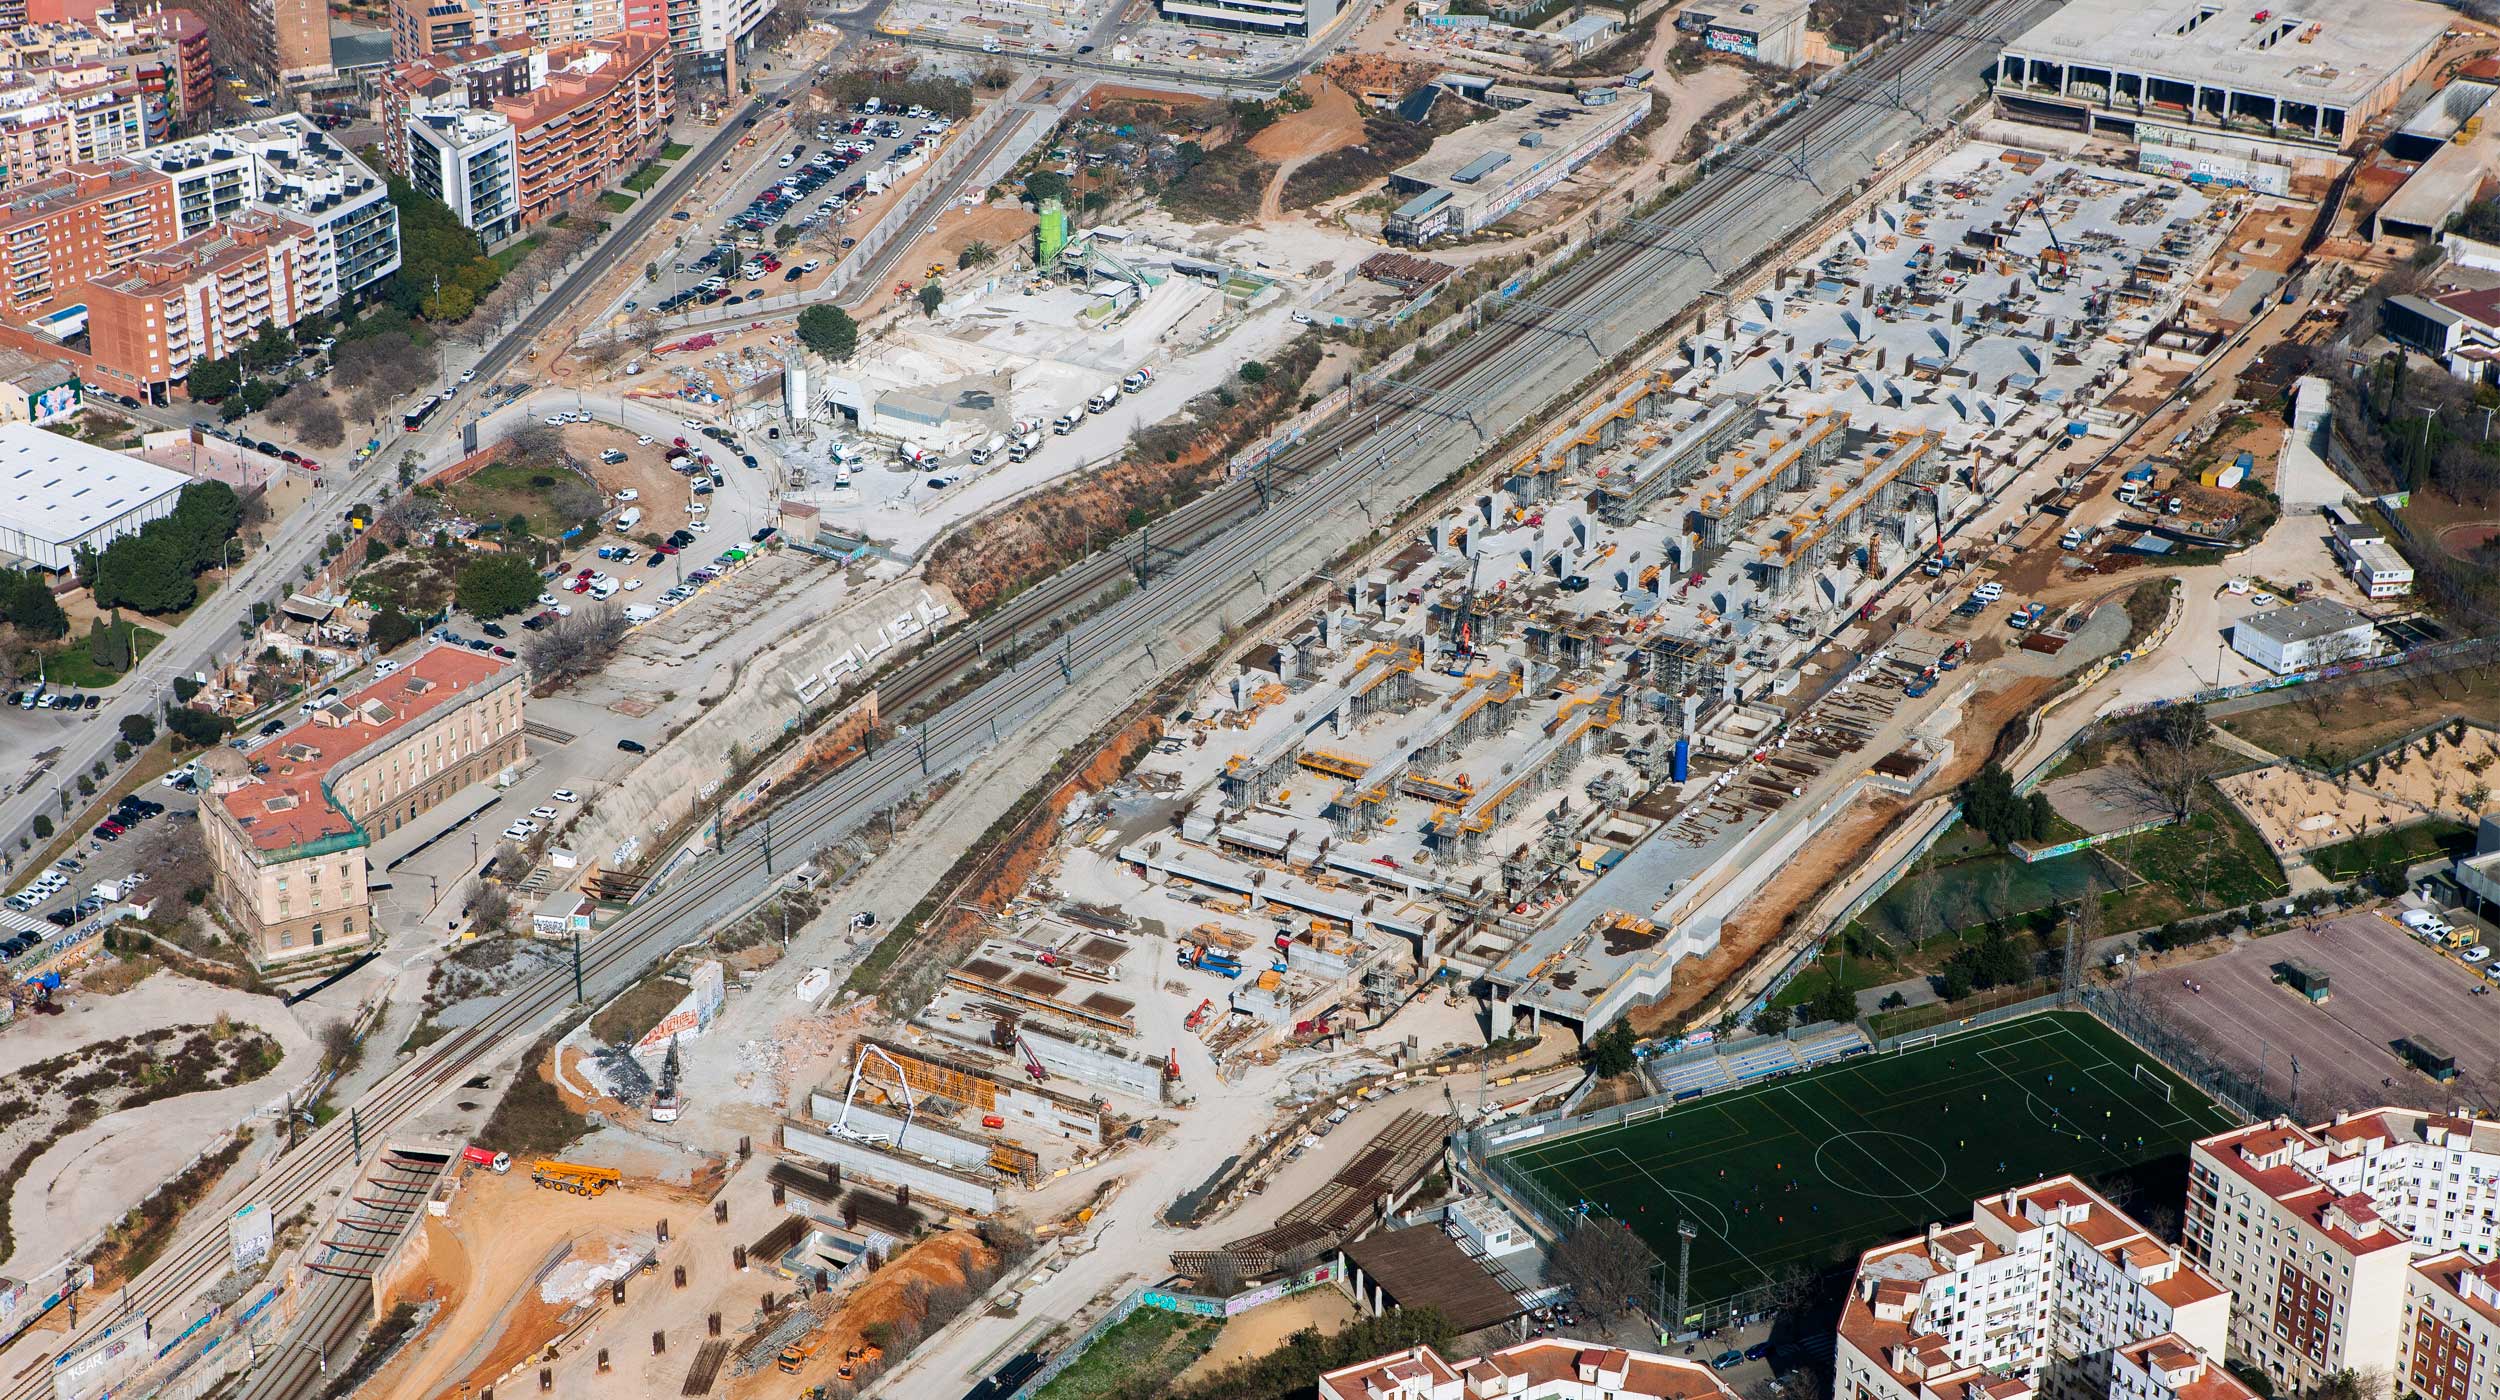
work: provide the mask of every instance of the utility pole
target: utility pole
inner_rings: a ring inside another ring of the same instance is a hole
[[[361,1165],[361,1128],[360,1119],[357,1109],[351,1105],[350,1114],[351,1146],[352,1160]]]
[[[1696,1225],[1688,1218],[1679,1220],[1677,1231],[1679,1239],[1679,1261],[1674,1310],[1667,1322],[1670,1336],[1680,1331],[1687,1312],[1691,1245],[1697,1233]]]
[[[586,995],[584,990],[580,940],[580,932],[577,928],[572,930],[571,947],[572,974],[574,986],[574,997],[576,1004],[586,1003]]]

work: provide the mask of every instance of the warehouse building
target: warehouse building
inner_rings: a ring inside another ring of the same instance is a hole
[[[2352,608],[2322,596],[2293,605],[2250,614],[2232,626],[2232,649],[2280,676],[2370,656],[2377,651],[2376,626]]]
[[[2114,0],[2107,4],[2065,6],[2004,47],[1995,82],[1996,104],[2010,117],[2138,143],[2141,170],[2286,194],[2292,176],[2333,176],[2368,123],[2386,112],[2430,66],[2453,12],[2418,0],[2323,0],[2294,14],[2263,0]]]
[[[72,569],[79,549],[98,549],[172,512],[189,477],[25,423],[0,423],[0,550],[29,566],[57,573]]]
[[[1810,0],[1742,0],[1730,6],[1707,0],[1679,11],[1675,24],[1681,29],[1700,34],[1704,48],[1790,69],[1805,63],[1805,32]]]
[[[1158,0],[1161,18],[1197,27],[1242,32],[1309,37],[1327,29],[1340,11],[1336,0]]]
[[[1492,117],[1438,139],[1422,157],[1391,174],[1388,188],[1407,197],[1389,218],[1385,231],[1390,238],[1408,242],[1478,232],[1555,186],[1638,124],[1653,101],[1647,90],[1602,89],[1574,102],[1543,92],[1497,85],[1484,88],[1483,99],[1498,110]],[[1602,95],[1616,100],[1593,104],[1587,98]]]

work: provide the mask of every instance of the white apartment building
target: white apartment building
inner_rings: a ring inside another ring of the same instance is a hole
[[[444,202],[464,224],[491,245],[520,231],[521,211],[516,132],[508,119],[493,110],[472,111],[466,108],[429,105],[411,112],[405,127],[408,178],[414,185]]]
[[[2407,1319],[2456,1313],[2475,1293],[2446,1265],[2423,1272],[2449,1255],[2483,1263],[2494,1259],[2494,1221],[2500,1221],[2500,1125],[2409,1109],[2381,1108],[2307,1128],[2282,1119],[2199,1141],[2192,1149],[2183,1245],[2187,1253],[2238,1295],[2231,1340],[2244,1356],[2287,1387],[2304,1388],[2337,1371],[2397,1371],[2414,1342]],[[2443,1294],[2459,1300],[2453,1308],[2439,1303]]]
[[[1735,1400],[1710,1369],[1693,1361],[1645,1352],[1591,1345],[1558,1336],[1536,1339],[1470,1359],[1447,1361],[1431,1347],[1417,1347],[1323,1374],[1316,1385],[1319,1400],[1548,1400]]]
[[[2030,1395],[2096,1400],[2111,1394],[2114,1352],[2149,1339],[2170,1336],[2200,1353],[2219,1354],[2228,1332],[2231,1298],[2216,1283],[2087,1186],[2068,1175],[1976,1201],[1972,1220],[1868,1251],[1861,1258],[1839,1330],[1835,1400],[1950,1400],[1972,1391],[1974,1400],[2026,1400]]]
[[[2402,1387],[2425,1400],[2493,1400],[2500,1395],[2500,1265],[2454,1250],[2415,1263],[2407,1291],[2400,1352],[2392,1374]]]
[[[716,58],[734,49],[743,52],[746,42],[772,8],[770,0],[666,0],[666,25],[673,52],[680,56],[697,55]]]
[[[250,207],[307,225],[313,230],[317,255],[305,278],[310,304],[325,308],[360,293],[400,266],[399,222],[381,177],[299,114],[291,113],[149,148],[132,159],[173,179],[179,238],[187,238]]]

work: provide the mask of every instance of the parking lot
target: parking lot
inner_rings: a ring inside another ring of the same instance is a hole
[[[2459,959],[2421,943],[2395,923],[2392,910],[2344,915],[2311,931],[2297,930],[2267,937],[2177,970],[2139,975],[2131,990],[2154,1001],[2173,1025],[2195,1036],[2206,1052],[2252,1076],[2262,1071],[2271,1092],[2289,1098],[2292,1056],[2299,1056],[2299,1110],[2314,1119],[2337,1109],[2390,1103],[2445,1110],[2464,1102],[2489,1105],[2500,1100],[2500,997],[2482,992],[2492,983]],[[2458,1081],[2437,1084],[2399,1060],[2390,1043],[2407,1036],[2426,1037],[2456,1057]],[[2276,965],[2293,959],[2328,973],[2331,991],[2321,1005],[2275,983]]]
[[[800,237],[849,225],[867,214],[869,203],[925,164],[954,124],[920,106],[888,111],[871,98],[846,118],[819,120],[804,140],[795,140],[761,171],[761,182],[744,205],[702,236],[710,243],[700,255],[672,260],[661,284],[668,289],[651,309],[666,314],[814,288],[825,259],[794,247],[785,254],[774,249],[777,229],[787,226]],[[828,233],[818,244],[838,252],[856,240]],[[733,276],[723,271],[724,248],[737,248],[741,255]]]

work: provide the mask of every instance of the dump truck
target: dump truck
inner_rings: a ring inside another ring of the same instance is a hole
[[[812,1333],[784,1347],[777,1360],[777,1369],[786,1374],[798,1374],[806,1363],[819,1348],[822,1342],[821,1334]]]
[[[1176,947],[1176,961],[1179,966],[1211,971],[1228,978],[1238,977],[1243,969],[1238,959],[1229,953],[1182,940]]]
[[[463,1148],[462,1157],[465,1162],[485,1168],[497,1174],[507,1173],[512,1164],[509,1154],[490,1150],[472,1145]]]
[[[531,1175],[534,1184],[540,1187],[570,1192],[574,1194],[595,1197],[621,1182],[621,1174],[617,1169],[545,1159],[533,1163]]]

